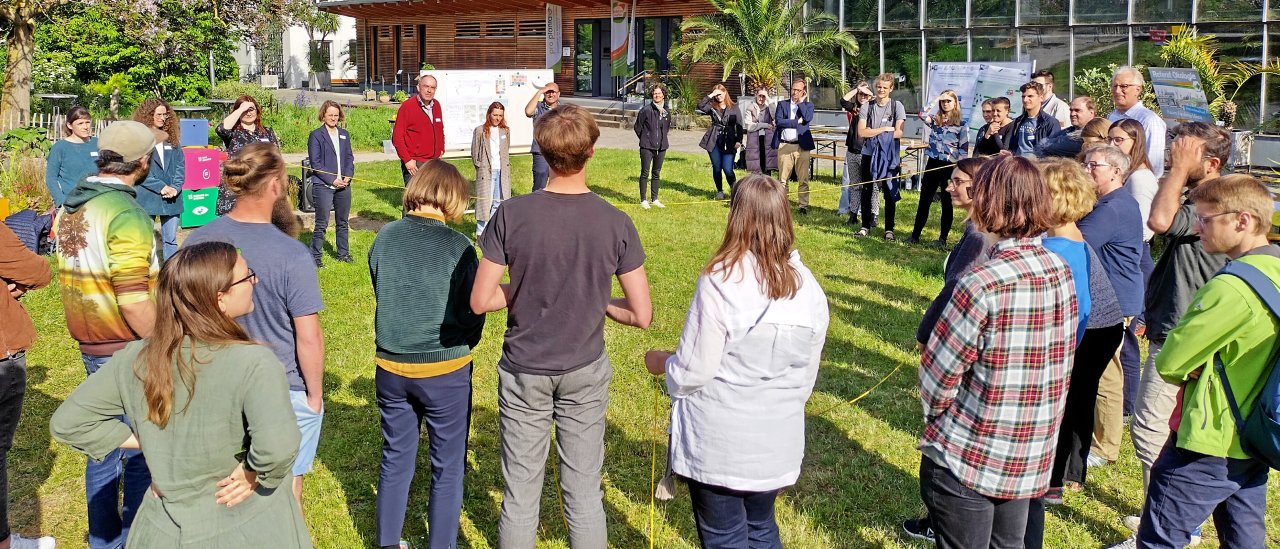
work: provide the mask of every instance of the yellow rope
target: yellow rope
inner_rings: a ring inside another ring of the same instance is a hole
[[[838,403],[822,411],[811,415],[816,417],[825,415],[834,410],[844,406],[856,403],[867,396],[886,382],[904,365],[900,362],[897,366],[870,388],[865,391],[854,398],[850,400]]]

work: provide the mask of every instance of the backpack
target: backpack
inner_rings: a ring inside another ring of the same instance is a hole
[[[298,192],[296,206],[299,211],[308,213],[315,212],[315,203],[314,201],[312,172],[309,159],[302,159],[302,174],[300,179],[290,175],[291,183],[295,184]]]
[[[1214,367],[1223,385],[1237,428],[1242,448],[1247,454],[1273,469],[1280,470],[1280,367],[1273,363],[1258,399],[1248,417],[1242,417],[1238,404],[1227,377],[1221,359],[1215,356]],[[1257,268],[1242,261],[1232,261],[1218,273],[1237,276],[1248,285],[1276,318],[1280,320],[1280,292],[1273,281]],[[1274,361],[1280,364],[1280,357],[1274,357]]]

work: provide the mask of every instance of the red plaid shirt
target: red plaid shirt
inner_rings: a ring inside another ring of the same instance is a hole
[[[929,339],[919,371],[925,425],[920,448],[934,457],[966,486],[986,496],[1005,499],[1038,497],[1047,490],[1075,348],[1078,313],[1072,274],[1063,260],[1042,246],[1040,238],[1002,240],[996,243],[989,259],[962,276]]]

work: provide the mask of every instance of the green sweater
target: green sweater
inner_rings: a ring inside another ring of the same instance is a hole
[[[1242,279],[1231,275],[1217,275],[1204,284],[1195,295],[1186,313],[1168,336],[1156,359],[1157,370],[1166,381],[1182,386],[1180,423],[1177,429],[1177,447],[1207,455],[1242,459],[1249,457],[1242,451],[1234,419],[1221,380],[1213,366],[1215,355],[1221,359],[1243,416],[1247,416],[1252,409],[1264,384],[1277,338],[1278,323],[1267,308]],[[1263,253],[1249,253],[1238,259],[1258,268],[1274,281],[1280,281],[1280,259]],[[1200,378],[1191,380],[1190,373],[1202,368]]]
[[[376,357],[408,365],[436,363],[466,357],[479,341],[485,316],[471,313],[469,301],[478,262],[476,251],[467,237],[448,227],[440,219],[411,214],[389,224],[379,231],[369,253],[369,266],[376,298],[375,329]]]

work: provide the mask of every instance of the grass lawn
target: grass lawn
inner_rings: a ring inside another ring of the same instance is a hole
[[[917,481],[919,454],[915,449],[921,414],[917,393],[914,331],[922,311],[941,286],[943,251],[856,237],[833,212],[838,194],[830,178],[816,182],[809,216],[797,217],[797,247],[829,296],[832,321],[817,386],[810,401],[805,468],[797,485],[779,497],[778,514],[785,546],[798,548],[925,547],[900,537],[898,522],[922,512]],[[640,210],[635,203],[638,158],[634,151],[601,150],[588,169],[594,191],[631,214],[645,243],[655,314],[647,332],[607,323],[606,340],[615,371],[608,421],[604,489],[612,545],[625,548],[655,547],[697,547],[697,536],[686,490],[670,503],[650,504],[654,449],[662,472],[668,399],[655,397],[655,384],[641,363],[644,350],[675,346],[698,273],[721,239],[727,209],[719,203],[679,204],[711,198],[709,164],[703,156],[672,153],[667,157],[662,195],[668,209]],[[317,548],[371,547],[375,533],[375,497],[381,442],[373,381],[372,295],[364,257],[376,233],[357,229],[351,236],[355,265],[328,260],[320,273],[327,308],[321,315],[327,343],[326,418],[315,471],[306,478],[307,519]],[[56,534],[62,547],[83,547],[86,525],[82,476],[84,457],[49,439],[47,420],[84,375],[74,342],[67,336],[57,289],[47,287],[24,298],[42,337],[29,355],[30,374],[25,413],[10,457],[11,523],[17,532]],[[500,350],[505,313],[489,314],[484,340],[475,351],[474,408],[460,547],[495,547],[502,482],[498,458],[495,366]],[[1141,487],[1140,469],[1128,443],[1119,463],[1093,471],[1084,492],[1068,494],[1066,506],[1052,508],[1045,530],[1049,548],[1098,547],[1126,536],[1119,517],[1139,511]],[[355,182],[353,214],[370,221],[388,221],[399,216],[400,174],[394,162],[360,164],[356,175],[384,183]],[[556,500],[554,457],[549,460],[541,518],[540,547],[567,547],[567,530]],[[425,547],[429,462],[422,450],[404,536],[416,547]],[[898,208],[899,239],[908,237],[917,195],[907,192]],[[527,192],[531,184],[529,156],[513,159],[515,192]],[[1280,514],[1268,516],[1270,546],[1280,545]],[[897,368],[888,381],[855,404],[846,404]],[[925,241],[936,238],[936,211]],[[473,227],[469,220],[457,229],[471,235]],[[1276,508],[1277,482],[1273,479],[1271,505]],[[470,177],[472,170],[467,162],[459,167]]]

